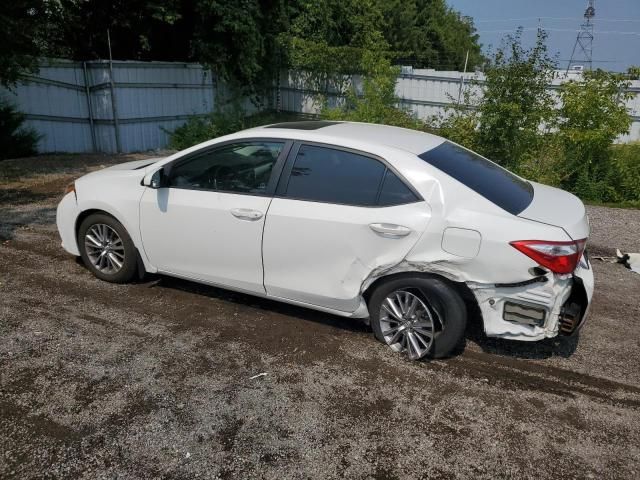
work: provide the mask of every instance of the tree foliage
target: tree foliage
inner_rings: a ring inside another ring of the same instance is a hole
[[[40,137],[33,129],[24,126],[24,122],[25,118],[23,114],[17,111],[15,107],[6,101],[0,100],[0,145],[2,145],[2,149],[0,149],[0,160],[11,158],[30,156],[36,153],[37,144]]]
[[[477,34],[470,18],[463,17],[456,11],[447,6],[445,0],[378,0],[378,4],[386,21],[383,33],[392,51],[396,52],[397,62],[420,68],[433,68],[441,70],[464,70],[467,51],[469,54],[468,69],[472,70],[485,62],[481,52]]]
[[[565,188],[588,200],[604,202],[636,201],[639,189],[629,187],[640,183],[640,150],[637,145],[627,147],[613,146],[614,141],[629,130],[631,119],[624,102],[629,99],[627,75],[598,71],[584,72],[579,79],[562,83],[556,96],[549,88],[555,72],[555,62],[547,55],[544,32],[539,31],[535,47],[527,50],[522,47],[520,33],[507,38],[503,47],[498,50],[487,69],[485,83],[473,85],[482,88],[483,96],[474,96],[467,90],[464,103],[454,105],[443,117],[436,120],[439,132],[444,136],[472,149],[530,179]]]
[[[416,129],[424,128],[424,123],[416,118],[411,112],[398,106],[398,99],[395,94],[395,86],[399,72],[399,68],[392,65],[387,55],[387,45],[380,32],[372,28],[368,30],[367,37],[364,41],[359,68],[361,74],[362,84],[360,89],[356,82],[352,82],[343,104],[337,107],[323,109],[322,116],[326,119],[355,121],[371,123],[377,123]]]
[[[15,84],[21,74],[35,72],[37,68],[38,57],[51,51],[51,47],[57,38],[57,31],[54,27],[58,12],[54,5],[44,0],[12,0],[3,3],[0,13],[0,84],[6,87]]]
[[[221,76],[254,91],[271,84],[280,69],[298,67],[317,72],[351,72],[359,62],[365,31],[363,27],[373,21],[384,35],[395,60],[409,62],[418,67],[440,67],[445,63],[461,69],[466,50],[470,50],[470,69],[481,62],[480,48],[472,25],[447,6],[444,0],[119,0],[17,0],[6,3],[1,12],[3,48],[0,52],[0,78],[3,82],[15,80],[20,73],[35,68],[37,57],[48,55],[84,60],[108,57],[106,30],[110,30],[113,55],[115,59],[178,61],[194,61],[208,64]]]
[[[547,54],[546,35],[543,30],[538,31],[536,44],[532,49],[526,49],[522,46],[520,29],[515,35],[506,37],[505,43],[497,52],[491,64],[487,69],[483,97],[478,110],[480,121],[478,126],[477,147],[487,156],[507,167],[513,167],[526,152],[536,148],[536,143],[540,137],[540,127],[551,124],[555,110],[554,99],[547,88],[553,78],[555,63]]]
[[[630,85],[623,76],[598,70],[591,72],[585,72],[582,79],[564,83],[560,90],[561,107],[558,134],[565,148],[567,174],[563,181],[565,185],[572,186],[576,192],[587,198],[592,198],[610,201],[615,199],[616,192],[611,190],[610,177],[614,171],[611,161],[611,145],[618,136],[628,132],[631,122],[631,118],[624,103],[631,95],[624,90]]]

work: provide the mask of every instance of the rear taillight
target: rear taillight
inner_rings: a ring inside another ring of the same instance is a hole
[[[509,242],[512,246],[544,267],[555,273],[562,274],[572,273],[576,268],[584,250],[587,238],[582,240],[564,242],[554,241],[528,240]]]

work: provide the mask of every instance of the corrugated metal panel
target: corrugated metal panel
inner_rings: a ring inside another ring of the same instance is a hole
[[[159,62],[114,61],[113,69],[121,148],[123,152],[130,152],[165,148],[168,141],[167,130],[172,130],[184,123],[189,116],[206,114],[213,111],[217,98],[224,98],[227,92],[222,84],[218,85],[210,72],[198,64]],[[71,152],[90,152],[93,147],[86,90],[82,63],[60,60],[50,60],[43,64],[37,74],[29,76],[12,91],[0,89],[0,95],[17,104],[19,109],[27,115],[27,124],[35,128],[42,136],[38,148],[40,152],[66,151]],[[446,106],[458,101],[463,73],[457,72],[414,69],[411,73],[401,75],[396,85],[396,93],[402,105],[413,110],[418,117],[425,119],[444,113]],[[117,150],[113,112],[109,61],[86,62],[89,94],[93,116],[97,151],[113,153]],[[304,75],[284,71],[280,77],[280,86],[274,97],[280,110],[310,114],[319,114],[320,106],[316,99],[317,93],[304,88]],[[619,141],[640,140],[640,81],[634,81],[630,87],[635,96],[627,103],[634,120],[630,134],[620,138]],[[481,86],[471,81],[484,82],[482,74],[466,73],[464,89],[481,96]],[[340,105],[343,99],[331,93],[327,99],[330,106]],[[257,108],[247,99],[241,107],[252,113]],[[563,78],[556,78],[552,87],[555,93]],[[357,90],[361,90],[361,79],[357,77],[353,79]]]
[[[465,92],[476,98],[481,97],[484,77],[481,73],[468,73],[445,71],[438,71],[427,69],[414,69],[411,74],[407,73],[400,75],[396,84],[396,95],[400,100],[400,104],[412,110],[418,118],[427,120],[432,117],[445,114],[446,108],[458,102],[458,97],[463,102]],[[300,76],[287,72],[283,72],[280,77],[280,85],[276,96],[280,98],[279,105],[280,110],[293,112],[318,114],[320,109],[318,104],[312,101],[317,92],[306,90]],[[619,137],[618,142],[640,141],[640,81],[632,81],[629,89],[634,95],[627,103],[629,111],[633,118],[633,122],[629,134]],[[557,97],[557,86],[567,79],[560,75],[549,87]],[[341,101],[334,95],[329,95],[328,99],[329,105],[335,105]],[[464,85],[460,81],[464,75]],[[570,80],[576,75],[569,75]]]
[[[196,64],[161,62],[140,62],[114,61],[113,66],[114,85],[122,152],[130,152],[166,148],[168,141],[168,135],[165,130],[172,130],[185,122],[189,116],[206,114],[214,110],[215,86],[211,72]],[[2,96],[17,104],[19,109],[27,115],[27,124],[35,128],[43,136],[37,148],[41,152],[67,151],[72,152],[89,152],[93,150],[89,117],[89,111],[82,63],[56,60],[52,60],[42,64],[38,73],[28,77],[12,91],[0,90]],[[87,62],[88,87],[94,122],[94,130],[96,138],[96,150],[103,152],[116,152],[116,145],[109,61]]]

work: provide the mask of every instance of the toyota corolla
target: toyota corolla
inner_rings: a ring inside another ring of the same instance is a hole
[[[487,336],[530,341],[576,333],[585,321],[595,283],[585,247],[590,229],[583,202],[567,192],[525,180],[472,151],[434,135],[393,127],[349,122],[305,121],[257,127],[206,142],[165,158],[129,162],[85,175],[70,185],[56,212],[63,249],[82,258],[90,272],[104,281],[123,283],[148,272],[180,277],[369,322],[376,338],[412,359],[448,356],[464,338],[467,321],[481,321]]]

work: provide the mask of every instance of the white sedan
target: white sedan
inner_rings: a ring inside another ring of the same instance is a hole
[[[367,321],[378,339],[412,359],[448,356],[464,337],[467,320],[481,321],[487,336],[529,341],[576,333],[583,324],[592,298],[594,281],[585,247],[590,228],[583,203],[565,191],[524,180],[465,148],[434,135],[388,126],[345,122],[305,121],[265,126],[214,139],[162,159],[129,162],[83,176],[70,185],[57,210],[57,224],[65,251],[80,257],[97,278],[112,282],[126,282],[147,272],[179,277]]]

